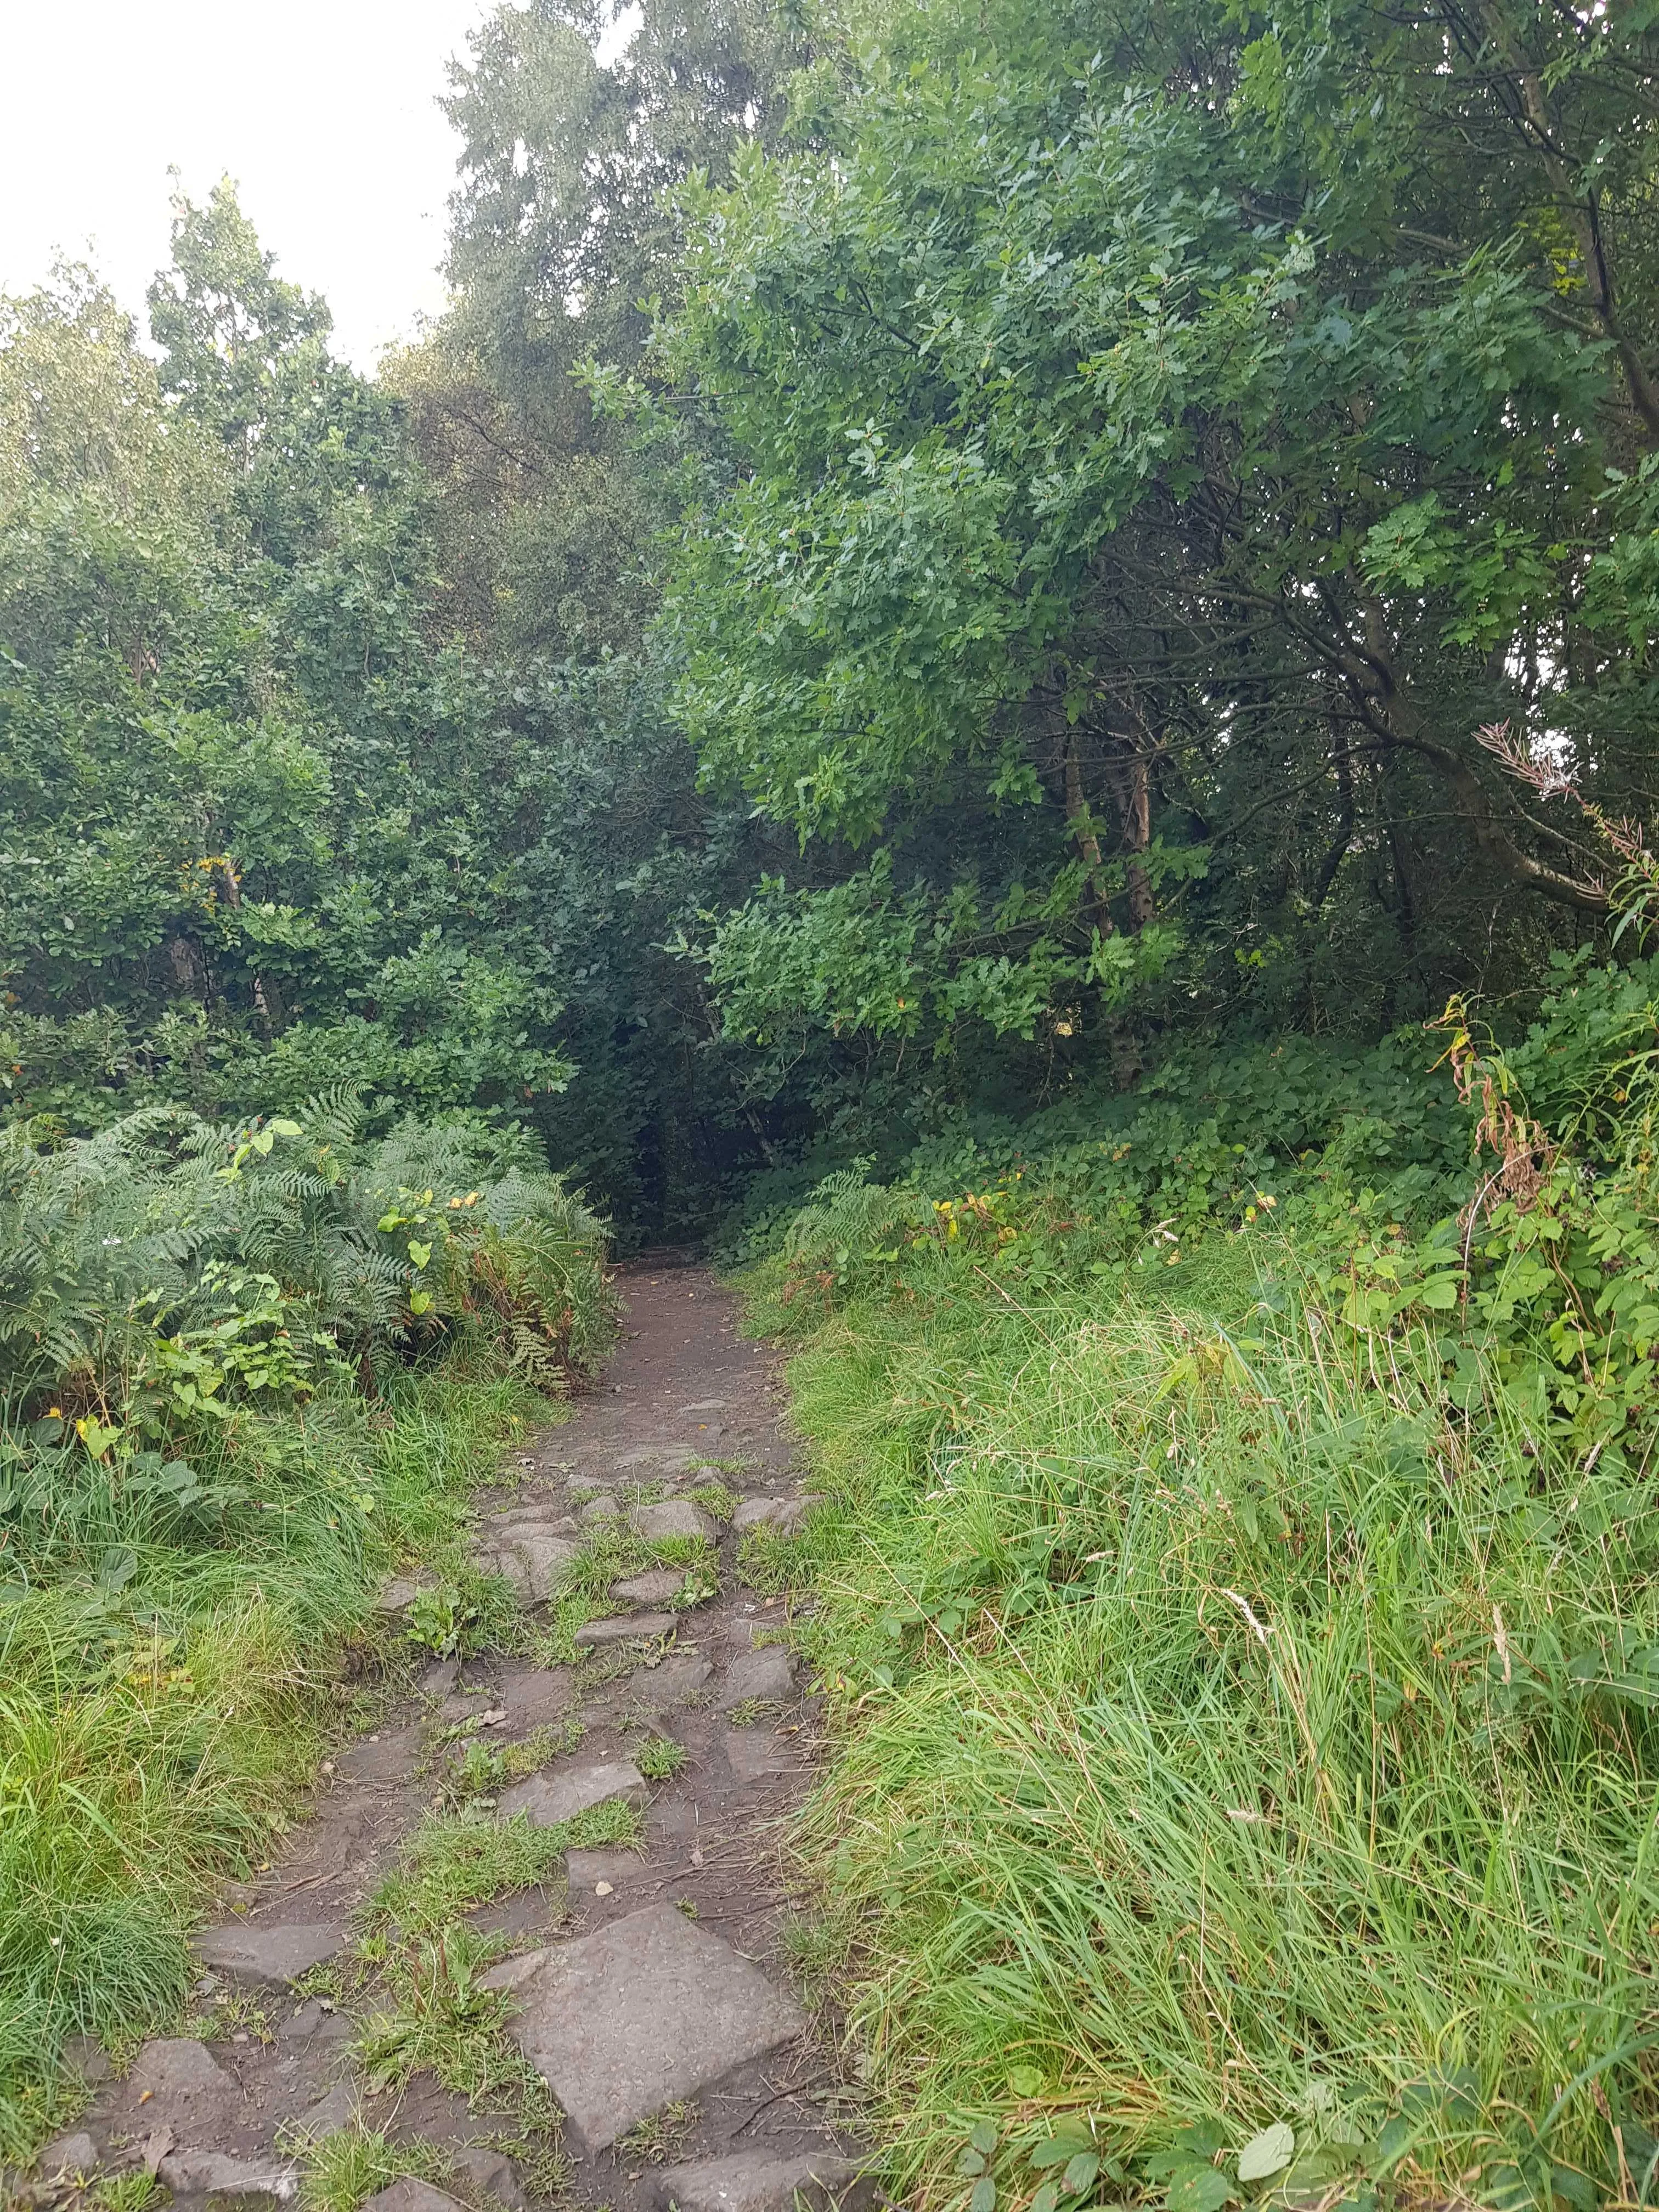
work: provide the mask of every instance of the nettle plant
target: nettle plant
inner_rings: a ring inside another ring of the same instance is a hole
[[[350,1372],[331,1332],[304,1325],[304,1303],[286,1294],[274,1275],[217,1261],[209,1262],[198,1283],[196,1305],[208,1308],[209,1319],[169,1334],[160,1327],[142,1353],[134,1379],[130,1425],[145,1436],[229,1419],[238,1403],[258,1400],[270,1406],[291,1406],[313,1395],[327,1374]],[[157,1291],[141,1303],[162,1308],[167,1301]],[[80,1431],[92,1449],[91,1427],[83,1421]]]

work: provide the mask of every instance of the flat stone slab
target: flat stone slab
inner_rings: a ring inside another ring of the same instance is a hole
[[[498,1992],[514,1993],[532,1980],[552,1954],[550,1946],[544,1946],[507,1958],[477,1978],[480,1987]]]
[[[751,1699],[775,1703],[787,1698],[793,1692],[794,1663],[789,1652],[782,1645],[768,1645],[737,1654],[729,1663],[716,1701],[722,1711]]]
[[[276,2027],[275,2035],[278,2042],[306,2041],[314,2039],[325,2042],[347,2039],[353,2032],[350,2019],[336,2010],[326,2009],[319,2000],[312,1998]]]
[[[737,1532],[743,1532],[761,1525],[769,1526],[784,1534],[793,1534],[801,1527],[806,1510],[806,1499],[797,1497],[777,1498],[756,1496],[743,1498],[733,1511],[732,1526]]]
[[[729,1623],[728,1641],[735,1650],[744,1650],[762,1646],[769,1642],[787,1643],[787,1620],[780,1612],[735,1616]]]
[[[615,1463],[619,1468],[631,1469],[653,1466],[659,1466],[681,1470],[706,1461],[708,1443],[704,1442],[695,1443],[671,1442],[631,1449],[617,1455]]]
[[[82,2130],[58,2137],[40,2153],[37,2169],[43,2180],[71,2179],[92,2175],[100,2165],[100,2153],[92,2136]]]
[[[492,1541],[500,1533],[515,1531],[521,1528],[550,1529],[556,1533],[568,1532],[572,1523],[558,1503],[546,1498],[501,1508],[488,1514],[480,1525],[480,1533]]]
[[[419,1761],[421,1751],[419,1726],[374,1734],[346,1745],[337,1756],[337,1778],[341,1782],[377,1786],[404,1782]]]
[[[678,1498],[637,1508],[633,1516],[633,1525],[641,1537],[647,1541],[695,1538],[713,1543],[718,1535],[717,1524],[692,1501]]]
[[[658,1638],[671,1632],[677,1625],[676,1615],[664,1613],[647,1613],[611,1617],[586,1623],[576,1632],[574,1641],[579,1649],[597,1649],[625,1641]]]
[[[654,2212],[793,2212],[798,2194],[817,2212],[838,2206],[844,2212],[859,2212],[875,2197],[874,2183],[861,2178],[855,2161],[829,2149],[789,2159],[777,2159],[761,2149],[714,2160],[675,2166],[647,2176],[644,2195]]]
[[[305,1923],[261,1928],[241,1923],[230,1923],[197,1933],[191,1946],[202,1963],[244,1982],[286,1986],[337,1954],[345,1940],[339,1928]]]
[[[210,2149],[185,2147],[172,2150],[160,2160],[157,2177],[177,2197],[216,2195],[240,2197],[259,2197],[286,2203],[298,2195],[300,2170],[289,2161],[268,2154],[244,2158]]]
[[[360,2209],[360,2212],[465,2212],[458,2200],[428,2183],[412,2176],[404,2176],[368,2200]]]
[[[523,1814],[533,1826],[553,1826],[586,1809],[619,1797],[642,1807],[649,1794],[643,1777],[630,1761],[620,1760],[556,1771],[544,1771],[501,1794],[497,1808],[504,1818]]]
[[[436,1586],[430,1577],[396,1577],[388,1581],[376,1598],[374,1609],[380,1613],[397,1617],[407,1612],[422,1591]]]
[[[492,1534],[475,1548],[473,1561],[483,1571],[500,1573],[512,1584],[522,1603],[528,1607],[545,1602],[553,1593],[577,1547],[574,1540],[543,1525],[526,1522]]]
[[[636,1701],[655,1710],[674,1705],[698,1694],[710,1680],[714,1671],[711,1662],[689,1651],[672,1656],[656,1668],[641,1668],[629,1685]]]
[[[735,1781],[744,1784],[769,1777],[795,1772],[798,1763],[767,1729],[733,1729],[726,1731],[724,1744],[727,1763]]]
[[[351,2126],[357,2114],[358,2100],[349,2083],[341,2082],[302,2113],[293,2124],[296,2137],[310,2143]]]
[[[611,1587],[611,1596],[623,1602],[647,1606],[662,1606],[677,1595],[684,1584],[684,1570],[665,1567],[651,1571],[615,1583]]]
[[[519,2009],[509,2030],[564,2110],[579,2153],[591,2157],[672,2100],[694,2096],[737,2067],[767,2056],[803,2033],[807,2022],[798,2007],[727,1942],[693,1925],[671,1904],[637,1911],[587,1936],[552,1947],[517,1990]]]
[[[551,1936],[556,1899],[562,1913],[565,1899],[565,1885],[556,1881],[495,1899],[469,1910],[464,1916],[468,1924],[483,1933],[504,1937],[508,1944],[544,1942]]]
[[[453,2170],[464,2176],[487,2201],[509,2208],[507,2212],[523,2212],[527,2203],[511,2160],[504,2153],[484,2147],[469,2146],[450,2149],[447,2154]]]
[[[143,2045],[123,2087],[131,2105],[157,2107],[155,2116],[186,2106],[198,2107],[203,2101],[240,2102],[240,2087],[201,2041],[188,2039],[158,2039]]]
[[[499,1695],[507,1711],[507,1727],[512,1733],[527,1732],[562,1717],[573,1703],[574,1690],[571,1671],[565,1667],[528,1668],[507,1672],[501,1680]]]
[[[645,1861],[632,1853],[617,1850],[572,1850],[564,1856],[568,1887],[574,1893],[591,1894],[600,1881],[608,1882],[614,1890],[638,1881],[647,1871]]]

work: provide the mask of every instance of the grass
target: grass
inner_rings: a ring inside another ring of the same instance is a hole
[[[647,1780],[657,1781],[668,1779],[681,1771],[687,1763],[689,1754],[683,1744],[661,1735],[651,1735],[641,1741],[635,1753],[635,1763],[640,1773]]]
[[[738,1494],[725,1484],[705,1482],[685,1492],[684,1495],[717,1522],[726,1523],[732,1520],[739,1502]]]
[[[494,1743],[474,1738],[449,1759],[444,1774],[442,1793],[445,1804],[459,1810],[532,1773],[557,1757],[568,1754],[579,1747],[586,1733],[584,1724],[574,1714],[538,1728],[520,1742]]]
[[[600,1522],[589,1530],[561,1571],[561,1597],[584,1599],[607,1607],[611,1583],[639,1572],[652,1563],[652,1550],[623,1519]]]
[[[389,1954],[378,2007],[361,2022],[352,2051],[373,2091],[403,2088],[417,2072],[428,2071],[444,2086],[473,2100],[494,2095],[514,2086],[520,2063],[501,2032],[507,2012],[505,1996],[482,1985],[481,1976],[499,1954],[499,1942],[462,1925],[451,1925]]]
[[[667,1601],[668,1609],[674,1612],[690,1611],[718,1597],[721,1594],[716,1562],[697,1561],[687,1568],[681,1587]]]
[[[717,1570],[717,1553],[709,1540],[699,1534],[654,1538],[649,1546],[650,1556],[658,1565],[681,1568],[701,1577],[714,1576]]]
[[[526,2181],[538,2194],[558,2195],[568,2176],[561,2142],[562,2118],[545,2085],[504,2032],[509,2004],[504,1995],[483,1988],[479,1977],[499,1952],[499,1942],[460,1925],[394,1951],[388,1960],[377,2008],[362,2021],[352,2052],[371,2085],[380,2089],[402,2089],[418,2072],[430,2072],[441,2085],[466,2098],[470,2106],[510,2115],[511,2126],[495,2139],[519,2163]]]
[[[661,2165],[678,2151],[696,2124],[700,2114],[695,2102],[687,2100],[674,2100],[617,2139],[617,2151],[650,2165]]]
[[[159,2203],[162,2197],[162,2186],[153,2174],[141,2169],[105,2179],[98,2185],[91,2200],[101,2212],[147,2212],[147,2209]]]
[[[763,1596],[781,1595],[793,1587],[809,1570],[813,1554],[801,1537],[784,1533],[764,1522],[745,1531],[740,1538],[737,1562],[739,1577]]]
[[[332,2132],[308,2148],[305,2159],[300,2202],[304,2212],[357,2212],[357,2207],[403,2176],[412,2176],[438,2185],[447,2179],[448,2168],[437,2148],[419,2139],[394,2142],[386,2134],[357,2126]]]
[[[377,2090],[400,2090],[423,2071],[504,2124],[490,2140],[514,2159],[527,2187],[538,2197],[558,2197],[568,2181],[559,2112],[547,2089],[505,2033],[510,2001],[483,1985],[482,1976],[506,1948],[501,1936],[470,1927],[465,1917],[478,1906],[529,1887],[563,1885],[562,1857],[572,1847],[638,1847],[642,1833],[639,1813],[625,1802],[612,1800],[556,1826],[537,1828],[521,1815],[502,1821],[473,1811],[430,1813],[400,1847],[397,1862],[370,1899],[351,1957],[331,1964],[331,1987],[349,1990],[357,2018],[352,2052],[368,2082]],[[386,2139],[356,2129],[331,2138],[313,2157],[306,2201],[334,2212],[348,2212],[400,2171],[429,2172],[424,2166],[386,2169]],[[538,1745],[502,1747],[527,1759]]]
[[[727,1717],[730,1725],[738,1728],[746,1728],[754,1724],[763,1717],[779,1713],[782,1709],[778,1701],[751,1697],[740,1700],[729,1709]]]
[[[1627,1478],[1540,1456],[1495,1387],[1466,1415],[1447,1406],[1434,1346],[1403,1326],[1366,1355],[1297,1303],[1296,1253],[1281,1244],[1260,1278],[1238,1245],[1185,1267],[1181,1299],[1147,1294],[1127,1273],[1009,1303],[969,1284],[950,1296],[870,1300],[823,1320],[791,1370],[797,1410],[835,1509],[766,1563],[816,1575],[821,1607],[799,1636],[830,1689],[834,1759],[796,1838],[817,1909],[798,1939],[820,1981],[839,1970],[861,2072],[888,2117],[897,2190],[919,2208],[956,2207],[982,2173],[1006,2205],[1085,2206],[1145,2190],[1199,2212],[1233,2201],[1363,2205],[1379,2186],[1407,2201],[1583,2206],[1659,2196],[1659,2020],[1646,1964],[1659,1911],[1656,1820],[1659,1524]],[[1293,2147],[1265,2182],[1238,2179],[1239,2152],[1281,2124]],[[759,1321],[776,1323],[764,1273],[751,1285]]]

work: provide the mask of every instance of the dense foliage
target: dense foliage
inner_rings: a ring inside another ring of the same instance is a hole
[[[668,603],[684,664],[678,702],[710,774],[732,777],[803,840],[860,856],[831,888],[771,883],[715,939],[714,966],[733,1026],[762,1043],[813,1024],[982,1054],[988,1032],[1045,1039],[1063,1066],[1133,1058],[1120,1010],[1177,1029],[1248,1003],[1259,1018],[1338,1028],[1435,1012],[1451,987],[1524,988],[1550,939],[1570,944],[1607,905],[1603,849],[1559,791],[1537,806],[1492,763],[1480,732],[1577,774],[1608,817],[1643,811],[1650,798],[1653,445],[1650,35],[1644,21],[1532,7],[1328,8],[1303,22],[1208,3],[1155,9],[1084,4],[899,14],[843,89],[824,67],[799,94],[822,146],[746,166],[724,194],[698,193],[689,298],[660,343],[664,374],[712,393],[744,468],[723,501],[690,524]]]
[[[167,2015],[182,1972],[180,1883],[240,1862],[280,1817],[335,1652],[394,1558],[463,1564],[462,1497],[498,1438],[604,1340],[599,1246],[697,1239],[762,1262],[761,1310],[813,1339],[799,1381],[834,1504],[810,1535],[836,1743],[807,1840],[825,1917],[799,1939],[834,1966],[907,2182],[943,2212],[1078,2212],[1132,2203],[1640,2204],[1659,2194],[1650,1993],[1656,1615],[1647,1507],[1659,1358],[1653,638],[1659,630],[1659,51],[1644,11],[1518,0],[1264,9],[1246,0],[881,1],[500,0],[447,87],[459,149],[445,318],[368,377],[333,356],[326,305],[278,276],[226,185],[178,217],[141,334],[86,270],[0,307],[0,2155],[39,2136],[60,2037]],[[556,1639],[618,1565],[599,1545],[551,1616]]]
[[[1407,16],[1353,4],[1303,26],[1211,5],[908,11],[809,22],[787,9],[647,9],[613,62],[593,59],[601,12],[544,0],[497,10],[450,87],[461,151],[446,321],[368,380],[331,358],[324,304],[277,278],[226,188],[179,216],[173,263],[151,292],[155,364],[89,279],[9,306],[0,359],[9,1021],[14,1107],[83,1129],[154,1097],[235,1112],[293,1105],[349,1062],[392,1113],[465,1109],[534,1128],[636,1235],[684,1235],[727,1202],[748,1167],[902,1152],[963,1107],[1017,1113],[1072,1083],[1131,1085],[1171,1040],[1289,1028],[1367,1041],[1471,989],[1525,1007],[1550,951],[1601,941],[1621,821],[1648,811],[1653,611],[1647,29],[1519,4]]]
[[[82,276],[7,308],[0,360],[0,706],[5,849],[0,1054],[11,1115],[84,1131],[141,1103],[186,1102],[208,1115],[289,1109],[349,1071],[384,1127],[400,1112],[470,1109],[488,1127],[526,1128],[598,1188],[623,1221],[673,1229],[707,1207],[732,1139],[693,972],[658,949],[719,892],[743,838],[705,830],[684,744],[665,725],[661,674],[639,655],[580,665],[533,657],[490,665],[442,624],[432,495],[396,402],[329,358],[325,311],[276,282],[226,190],[205,210],[180,211],[175,270],[157,283],[153,325],[166,349],[158,369],[106,297]]]

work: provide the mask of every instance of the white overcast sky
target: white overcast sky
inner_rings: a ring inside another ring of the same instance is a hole
[[[5,126],[0,132],[0,291],[26,291],[46,276],[55,252],[92,261],[123,301],[142,317],[145,285],[167,258],[170,164],[191,198],[204,198],[222,172],[238,179],[243,204],[283,276],[325,295],[334,313],[337,349],[368,369],[382,345],[445,304],[439,262],[458,143],[434,102],[446,83],[444,65],[485,14],[484,0],[0,0],[0,81],[6,84]]]

